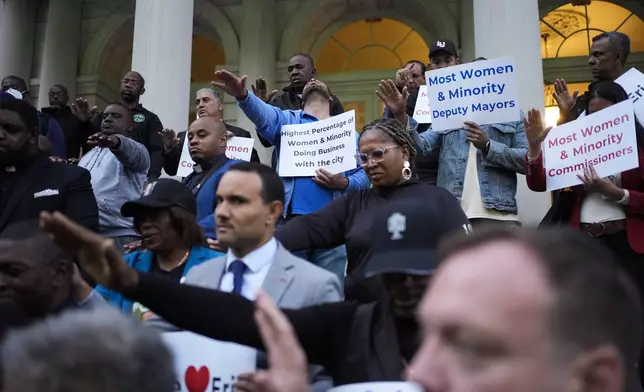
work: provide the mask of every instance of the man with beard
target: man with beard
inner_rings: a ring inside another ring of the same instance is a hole
[[[15,222],[37,218],[41,211],[63,211],[79,224],[91,230],[98,230],[98,215],[97,204],[90,181],[90,175],[87,170],[75,166],[52,162],[38,147],[39,132],[39,119],[37,110],[26,101],[17,99],[6,93],[1,93],[0,102],[0,231]]]
[[[48,138],[52,145],[53,155],[65,159],[67,155],[65,138],[63,132],[59,123],[48,114],[38,112],[39,122],[38,123],[40,134]],[[3,78],[0,84],[3,92],[7,92],[15,98],[29,103],[30,97],[30,93],[27,85],[24,79],[14,75],[10,75]]]
[[[69,96],[67,88],[62,85],[55,85],[50,88],[48,95],[50,107],[45,107],[41,109],[42,113],[49,116],[57,121],[61,127],[65,140],[67,154],[67,158],[75,159],[80,157],[81,149],[89,136],[87,130],[82,122],[74,114],[70,106],[68,106]]]
[[[299,110],[304,108],[303,97],[304,88],[316,75],[316,71],[313,58],[309,55],[304,53],[298,53],[291,57],[287,70],[289,74],[290,84],[282,89],[279,93],[275,90],[267,94],[267,86],[265,81],[261,77],[257,80],[254,86],[252,86],[253,93],[266,102],[283,110]],[[330,94],[331,98],[330,112],[331,116],[338,115],[344,113],[344,109],[340,100],[332,94]],[[271,143],[258,134],[260,141],[264,147],[272,147]],[[274,150],[272,160],[273,169],[277,168],[277,154]]]
[[[134,140],[142,144],[147,149],[150,160],[150,165],[148,175],[148,179],[153,180],[159,178],[163,164],[163,144],[159,135],[163,128],[162,124],[157,115],[146,109],[139,102],[140,98],[145,92],[145,81],[141,74],[134,71],[130,71],[123,78],[121,82],[120,97],[119,103],[125,106],[132,112],[133,124],[131,136]],[[91,122],[91,129],[95,132],[101,129],[101,121],[103,117],[101,114],[92,118],[91,112],[96,108],[90,109],[86,100],[78,98],[73,108],[75,113],[81,121],[87,122]]]
[[[130,138],[133,126],[133,118],[132,113],[128,107],[121,103],[114,103],[107,106],[102,116],[101,131],[89,137],[88,144],[94,147],[82,157],[78,165],[90,171],[92,187],[98,203],[99,215],[99,231],[104,235],[113,239],[120,250],[125,245],[139,239],[134,229],[132,220],[124,218],[120,213],[121,206],[127,201],[140,198],[150,165],[150,160],[147,149],[140,143]]]
[[[599,34],[593,38],[590,50],[590,56],[588,62],[593,78],[593,82],[602,81],[614,81],[622,75],[625,71],[625,65],[630,53],[630,40],[629,36],[620,32],[611,31]],[[588,102],[590,101],[590,96],[588,91],[578,97],[579,91],[576,91],[571,95],[564,79],[557,79],[554,83],[555,92],[553,93],[553,97],[556,101],[560,110],[560,116],[558,124],[561,124],[576,120],[580,116],[587,111]]]
[[[249,132],[241,128],[229,124],[223,121],[223,100],[219,93],[213,88],[202,88],[196,92],[196,110],[198,119],[208,116],[213,118],[223,123],[227,131],[229,137],[233,137],[252,138]],[[183,131],[176,135],[174,131],[170,129],[164,129],[160,135],[164,146],[164,161],[163,168],[167,174],[172,176],[176,175],[180,160],[187,132]],[[255,148],[253,148],[251,156],[251,161],[260,163],[259,157]]]

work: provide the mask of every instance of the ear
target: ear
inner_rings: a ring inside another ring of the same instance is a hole
[[[571,387],[569,390],[582,392],[602,392],[619,391],[623,390],[625,379],[627,373],[635,373],[637,370],[635,364],[626,365],[617,350],[613,346],[604,345],[590,351],[583,353],[574,360],[571,366]]]
[[[132,132],[134,124],[133,122],[129,122],[127,128],[127,132],[128,134]]]
[[[312,69],[312,78],[313,78],[317,75],[317,71],[315,67],[313,68]]]
[[[615,55],[615,63],[617,63],[621,64],[624,56],[624,53],[620,51],[617,51]]]
[[[456,57],[456,64],[461,64],[461,60],[460,57]]]
[[[55,280],[54,284],[58,286],[63,282],[72,277],[73,271],[70,261],[65,259],[62,255],[61,259],[56,261],[53,267],[54,280]]]
[[[279,201],[274,201],[270,203],[269,204],[269,215],[270,221],[266,222],[267,226],[275,225],[278,221],[283,212],[283,207],[284,209],[283,203]]]
[[[220,112],[224,111],[223,110],[223,102],[219,101],[217,103],[217,110]]]
[[[145,92],[146,91],[145,88],[141,88],[140,92],[140,96],[142,96]]]

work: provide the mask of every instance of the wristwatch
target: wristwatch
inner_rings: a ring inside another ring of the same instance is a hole
[[[487,151],[488,153],[490,148],[491,142],[489,139],[485,146],[483,150],[483,151],[487,153]]]

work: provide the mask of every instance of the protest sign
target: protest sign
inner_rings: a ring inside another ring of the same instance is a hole
[[[644,125],[644,74],[633,67],[616,80],[617,83],[621,85],[628,94],[632,101],[635,115],[637,116],[640,124]]]
[[[250,161],[254,142],[254,139],[250,138],[236,137],[230,137],[227,142],[226,155],[229,159],[233,159],[246,161]],[[180,163],[177,172],[177,176],[181,177],[185,177],[190,174],[195,163],[190,157],[188,145],[188,139],[186,134],[180,159]]]
[[[231,391],[238,375],[244,373],[255,372],[257,356],[256,350],[236,344],[217,341],[189,332],[177,332],[163,333],[162,337],[174,355],[176,376],[175,391],[188,392],[223,391]]]
[[[472,121],[480,125],[518,121],[520,120],[520,108],[517,101],[518,97],[514,60],[510,57],[490,60],[480,61],[426,72],[427,91],[433,131],[439,132],[463,128],[463,121]]]
[[[336,387],[329,390],[329,392],[422,392],[422,389],[417,384],[405,382],[373,382],[369,383],[352,384]]]
[[[431,124],[432,120],[431,112],[428,99],[427,92],[427,85],[423,85],[419,87],[418,94],[414,110],[413,119],[420,124]]]
[[[583,174],[584,168],[592,165],[600,177],[604,177],[639,167],[633,107],[632,101],[625,101],[555,128],[544,141],[544,162],[546,170],[546,184],[549,191],[577,185],[583,183],[576,175]]]
[[[280,151],[278,172],[281,177],[313,177],[317,169],[325,169],[334,174],[339,173],[356,168],[355,154],[356,150],[355,111],[351,110],[342,114],[320,121],[303,124],[289,125],[284,125],[281,129]]]

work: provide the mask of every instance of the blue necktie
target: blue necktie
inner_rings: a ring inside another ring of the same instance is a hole
[[[233,289],[232,293],[240,295],[242,294],[242,290],[244,273],[246,269],[246,266],[242,260],[234,260],[229,267],[229,271],[233,273]]]

